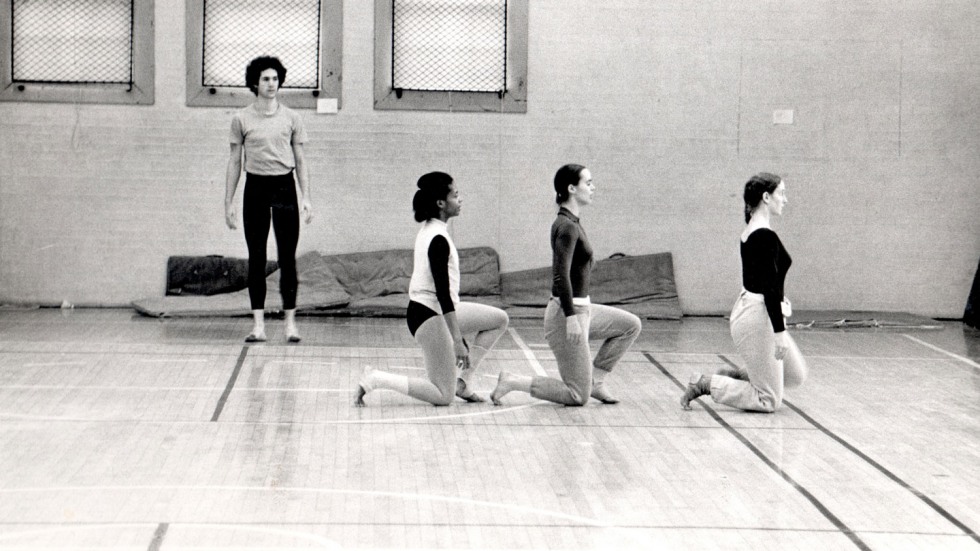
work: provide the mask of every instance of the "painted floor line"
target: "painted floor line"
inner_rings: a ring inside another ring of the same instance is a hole
[[[270,360],[265,364],[266,366],[273,365],[310,365],[322,367],[334,367],[338,365],[337,362],[309,361],[283,360]]]
[[[546,373],[543,367],[536,358],[533,352],[519,335],[514,328],[510,327],[507,330],[515,342],[522,351],[535,373],[540,376],[546,376]]]
[[[82,365],[86,365],[88,362],[80,361],[73,361],[69,362],[55,362],[35,363],[31,363],[23,364],[24,367],[56,367],[63,366]]]
[[[587,526],[609,528],[616,528],[614,524],[597,519],[559,511],[548,510],[526,505],[479,500],[455,496],[448,496],[433,494],[385,491],[276,486],[261,486],[165,485],[125,485],[121,486],[74,486],[23,488],[0,488],[0,495],[34,494],[52,492],[58,493],[79,492],[127,492],[150,491],[228,492],[287,493],[396,498],[412,501],[442,502],[459,505],[470,505],[525,514],[537,514],[547,517],[560,519]]]
[[[270,421],[266,422],[246,421],[219,421],[223,425],[261,425],[270,426],[293,425],[343,425],[374,424],[439,421],[464,418],[497,415],[546,404],[543,400],[532,403],[505,407],[494,407],[490,409],[476,412],[456,414],[372,419],[327,420],[311,422],[295,421]],[[176,425],[188,425],[209,424],[215,421],[193,420],[168,420],[129,418],[80,418],[24,414],[0,412],[0,419],[12,419],[26,421],[42,421],[80,423],[126,423]],[[382,408],[376,406],[368,406],[365,411],[373,409],[378,410]]]
[[[369,351],[388,350],[405,356],[421,358],[421,352],[416,348],[357,347],[353,348],[323,347],[315,347],[345,352],[341,354],[330,354],[331,350],[321,350],[325,359],[337,360],[390,358],[392,356],[373,354],[351,356],[350,350]],[[834,360],[905,361],[936,361],[945,358],[898,356],[823,355],[804,354],[806,358]],[[715,357],[719,352],[680,352],[645,348],[651,353],[659,356],[696,357]],[[144,358],[137,361],[142,363],[210,362],[214,359],[198,358],[180,358],[181,354],[175,354],[169,358]],[[951,356],[972,366],[980,368],[980,364],[924,342],[909,335],[903,336],[947,356]],[[525,343],[526,349],[522,347],[517,349],[495,348],[495,352],[520,352],[526,356],[527,352],[535,350],[551,352],[547,344],[529,343]],[[89,362],[73,361],[71,362],[54,362],[22,364],[21,367],[51,367],[77,365],[84,365]],[[305,364],[335,367],[337,362],[272,360],[267,363],[290,364]],[[268,358],[256,346],[252,346],[251,359]],[[61,351],[43,352],[34,351],[31,355],[54,354],[65,355]],[[0,350],[0,354],[23,354],[23,352]],[[218,357],[230,355],[227,353],[216,352],[209,355]],[[114,352],[110,351],[103,354],[117,355],[130,352]],[[624,361],[633,355],[635,351],[629,351]],[[733,350],[724,353],[732,354]]]
[[[191,392],[208,392],[221,391],[222,387],[161,387],[139,386],[100,386],[94,385],[90,386],[84,385],[73,386],[61,385],[1,385],[0,390],[48,390],[71,391],[124,391],[157,392],[182,391]],[[350,393],[353,389],[345,388],[320,388],[316,387],[302,388],[280,387],[236,387],[236,391],[269,392]]]
[[[829,355],[818,355],[804,354],[805,358],[810,359],[837,360],[857,360],[880,361],[921,361],[925,362],[941,360],[945,361],[945,358],[925,357],[894,356],[890,357],[886,356],[851,356]],[[652,350],[648,350],[650,354],[657,354],[661,359],[665,356],[699,357],[704,356],[716,357],[719,353],[693,353],[667,352]],[[722,352],[725,354],[734,355],[734,352]],[[661,360],[662,362],[673,363],[669,360]],[[947,354],[949,352],[941,351]]]
[[[933,350],[941,353],[968,365],[972,367],[976,370],[980,370],[980,364],[970,359],[948,351],[907,334],[902,335],[910,340]]]
[[[206,358],[182,358],[178,356],[171,358],[142,358],[138,360],[142,363],[160,363],[181,362],[188,363],[192,362],[197,363],[203,363],[213,361]]]
[[[287,536],[299,540],[315,542],[328,549],[345,549],[337,541],[303,531],[260,526],[252,526],[243,524],[209,523],[177,524],[168,523],[168,528],[175,528],[183,530],[215,529],[231,531],[239,531]],[[0,534],[0,541],[13,541],[31,538],[38,536],[47,536],[58,533],[73,533],[81,531],[112,530],[117,530],[121,527],[146,528],[158,525],[156,523],[99,524],[62,526]],[[166,547],[158,546],[154,549],[162,549]]]

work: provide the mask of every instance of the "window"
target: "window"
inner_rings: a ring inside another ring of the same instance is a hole
[[[5,14],[0,23],[0,100],[79,103],[152,104],[154,100],[153,51],[154,0],[0,0],[0,13]]]
[[[376,43],[375,48],[375,108],[458,111],[526,112],[528,0],[375,0]]]
[[[280,93],[284,103],[294,108],[315,107],[318,99],[336,98],[339,104],[341,91],[342,23],[342,0],[253,0],[246,2],[239,0],[187,0],[187,104],[193,106],[241,106],[250,103],[255,97],[245,84],[245,70],[249,60],[265,55],[278,57],[288,71]]]

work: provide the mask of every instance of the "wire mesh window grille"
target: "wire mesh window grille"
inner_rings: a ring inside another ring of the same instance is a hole
[[[504,93],[506,89],[507,0],[393,0],[392,8],[392,89],[401,90],[480,92]]]
[[[11,43],[12,81],[17,82],[50,83],[96,83],[133,85],[133,0],[14,0],[11,8],[12,26]]]
[[[245,87],[245,68],[252,59],[265,55],[277,57],[287,69],[287,77],[282,88],[316,89],[319,85],[321,9],[320,0],[205,0],[204,5],[204,20],[202,85],[208,87]]]

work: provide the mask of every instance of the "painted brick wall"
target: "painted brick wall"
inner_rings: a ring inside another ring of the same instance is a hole
[[[961,316],[980,251],[980,38],[980,3],[872,0],[856,2],[780,0],[767,2],[530,0],[529,113],[521,115],[373,111],[373,1],[345,1],[343,109],[335,116],[302,111],[312,138],[308,147],[317,219],[303,229],[299,251],[347,252],[411,246],[416,228],[409,207],[416,177],[429,170],[448,170],[460,183],[465,211],[451,226],[459,246],[490,245],[499,251],[505,271],[548,265],[548,230],[554,214],[550,180],[559,165],[575,161],[591,167],[598,189],[595,205],[582,218],[599,255],[672,251],[683,309],[694,314],[726,312],[740,285],[736,238],[742,227],[741,186],[751,174],[765,169],[785,176],[791,201],[777,228],[795,260],[786,286],[797,308],[902,310],[935,316]],[[176,254],[246,256],[243,236],[224,227],[222,204],[231,110],[184,106],[184,2],[156,2],[156,104],[149,107],[0,103],[0,302],[115,306],[164,292],[166,257]],[[772,125],[775,109],[793,109],[794,125]]]

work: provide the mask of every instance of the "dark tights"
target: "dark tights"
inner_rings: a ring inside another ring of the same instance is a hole
[[[264,309],[266,293],[265,273],[267,244],[270,225],[270,220],[275,233],[280,273],[280,287],[284,311],[296,308],[297,280],[295,255],[299,236],[299,216],[294,177],[291,173],[272,177],[247,173],[243,204],[243,226],[249,254],[248,288],[252,310]]]

